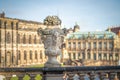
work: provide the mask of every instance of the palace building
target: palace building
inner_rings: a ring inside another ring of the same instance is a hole
[[[74,28],[75,29],[70,29],[69,28],[68,33],[65,39],[65,47],[63,49],[63,61],[64,59],[77,60],[81,59],[83,61],[84,65],[89,66],[93,65],[93,66],[97,65],[95,66],[110,65],[118,65],[118,64],[120,57],[120,48],[119,46],[120,37],[109,29],[106,31],[97,31],[85,32],[81,32],[80,29],[79,25],[75,25]]]
[[[43,45],[41,40],[37,33],[38,28],[40,28],[45,29],[46,27],[44,24],[44,23],[33,21],[24,20],[20,19],[6,17],[4,12],[0,14],[0,67],[17,67],[31,65],[42,64],[46,62],[47,58],[44,53],[44,45]],[[79,25],[75,25],[74,28],[75,29],[62,29],[66,32],[67,31],[66,36],[65,34],[64,46],[62,50],[62,54],[59,58],[59,61],[64,61],[65,59],[69,59],[76,60],[81,59],[83,60],[85,65],[117,65],[120,58],[120,36],[119,36],[111,31],[113,30],[108,29],[107,31],[103,31],[85,32],[81,32],[80,29]]]
[[[0,14],[0,67],[5,67],[22,66],[34,64],[43,64],[46,60],[46,58],[44,52],[44,46],[41,42],[41,40],[37,33],[37,29],[40,28],[45,28],[45,25],[44,27],[43,23],[33,21],[29,21],[25,20],[11,18],[5,17],[5,13],[4,12]]]

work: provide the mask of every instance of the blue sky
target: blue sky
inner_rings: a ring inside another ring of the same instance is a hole
[[[31,20],[36,21],[43,22],[44,18],[49,15],[58,15],[62,21],[62,27],[64,27],[69,28],[74,26],[76,22],[80,25],[81,32],[82,31],[91,31],[100,30],[104,30],[109,27],[114,26],[120,26],[120,0],[0,0],[0,11],[1,13],[3,9],[5,12],[7,17],[18,18],[27,20]]]

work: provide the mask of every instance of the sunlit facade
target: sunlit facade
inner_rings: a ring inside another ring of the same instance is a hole
[[[41,42],[41,40],[39,36],[37,34],[37,29],[40,28],[45,28],[45,27],[42,23],[38,22],[24,20],[11,18],[5,17],[5,14],[3,13],[1,14],[0,15],[0,66],[3,67],[24,66],[34,64],[43,64],[46,60],[46,58],[44,52],[44,46]]]
[[[108,31],[97,31],[85,32],[81,32],[79,28],[79,25],[75,25],[74,28],[74,30],[71,29],[69,30],[65,40],[65,48],[63,50],[63,54],[66,54],[64,55],[63,56],[63,60],[68,58],[69,59],[75,60],[82,59],[84,63],[84,65],[88,66],[101,65],[101,66],[104,65],[118,65],[118,64],[120,57],[120,53],[119,40],[120,40],[119,36],[114,33],[109,29]]]

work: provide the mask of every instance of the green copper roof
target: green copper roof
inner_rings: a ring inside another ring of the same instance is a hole
[[[117,35],[115,33],[107,31],[93,31],[91,32],[77,32],[71,33],[67,35],[67,39],[86,39],[88,38],[93,39],[91,38],[96,39],[103,39],[104,38],[108,39],[112,39]]]

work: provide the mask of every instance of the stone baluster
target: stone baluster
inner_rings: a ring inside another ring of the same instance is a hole
[[[25,74],[19,74],[17,75],[19,79],[19,80],[23,80],[23,76],[24,78]]]
[[[91,80],[101,80],[100,77],[100,75],[96,73],[94,76],[94,79]]]
[[[5,74],[6,80],[10,80],[12,76],[12,75],[7,74],[6,76]]]
[[[116,73],[110,73],[110,77],[109,75],[110,80],[113,80],[115,77]]]
[[[69,76],[69,80],[73,80],[73,78],[74,74],[70,73],[67,75]]]
[[[84,80],[84,74],[82,73],[78,74],[80,75],[80,80]]]
[[[65,80],[69,79],[69,76],[66,72],[63,77],[63,80]]]
[[[89,74],[85,74],[84,79],[85,80],[90,80],[90,75]]]
[[[29,74],[30,76],[30,80],[35,80],[36,74]]]
[[[77,73],[73,76],[73,80],[80,80],[80,77],[78,73]]]
[[[106,78],[106,73],[101,72],[99,75],[100,75],[100,79],[103,80]]]

